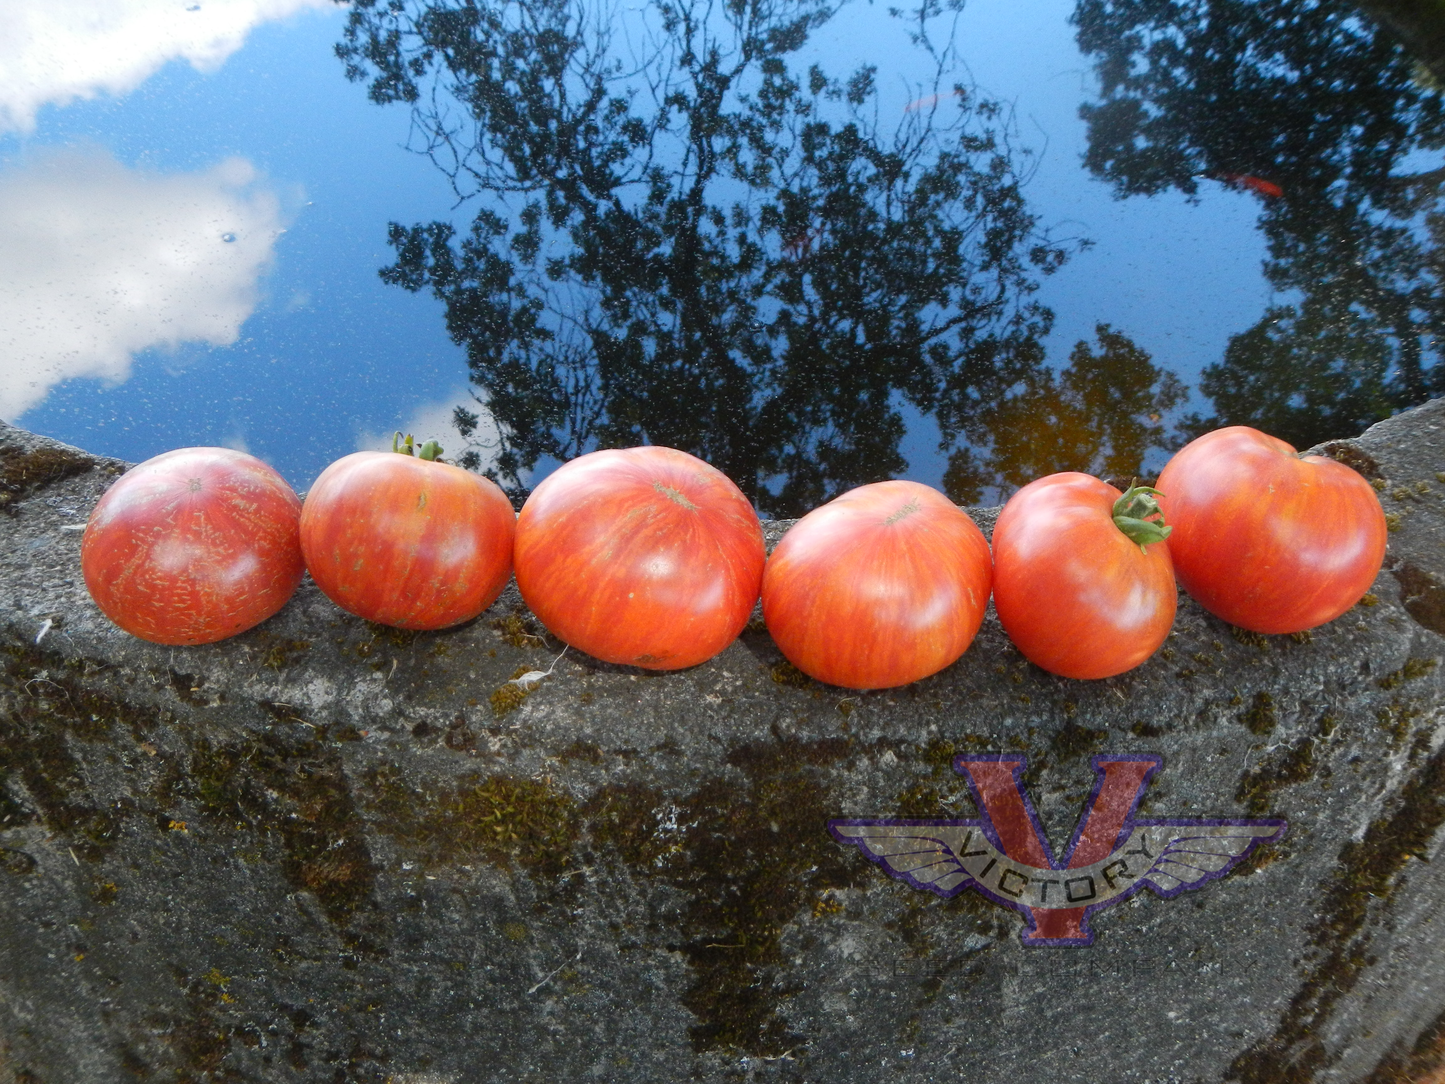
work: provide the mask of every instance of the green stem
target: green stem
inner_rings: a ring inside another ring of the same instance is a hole
[[[1115,502],[1112,512],[1114,524],[1146,553],[1145,545],[1165,540],[1173,529],[1164,523],[1163,513],[1156,499],[1161,494],[1150,486],[1134,485]]]
[[[404,440],[402,432],[398,430],[394,432],[392,452],[417,457],[427,461],[440,461],[443,449],[437,441],[429,440],[422,444],[419,449],[415,446],[413,434],[406,434]]]

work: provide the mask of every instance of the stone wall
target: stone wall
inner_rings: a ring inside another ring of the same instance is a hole
[[[509,590],[480,620],[441,634],[402,634],[340,613],[307,581],[281,614],[244,636],[205,648],[171,649],[137,641],[108,624],[88,598],[79,572],[79,524],[124,466],[0,425],[0,1083],[103,1084],[119,1081],[389,1081],[399,1084],[548,1081],[1042,1082],[1384,1082],[1428,1079],[1445,1049],[1445,876],[1437,831],[1445,817],[1445,401],[1436,401],[1326,449],[1374,481],[1393,524],[1386,568],[1361,606],[1311,635],[1265,637],[1229,628],[1184,598],[1168,646],[1136,672],[1096,683],[1055,679],[1025,662],[990,615],[971,650],[944,673],[900,690],[859,694],[817,685],[784,663],[759,621],[715,660],[684,673],[652,674],[561,652]],[[978,816],[952,760],[968,753],[1024,754],[1024,783],[1056,848],[1068,839],[1094,784],[1091,755],[1162,756],[1140,817],[1283,818],[1290,827],[1220,879],[1167,900],[1147,890],[1093,916],[1091,947],[1025,947],[1022,916],[968,891],[948,899],[908,886],[827,833],[830,818]],[[556,662],[551,675],[526,696],[509,678]]]

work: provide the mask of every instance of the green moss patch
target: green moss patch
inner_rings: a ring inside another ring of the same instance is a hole
[[[1345,441],[1331,441],[1321,446],[1320,451],[1325,455],[1354,469],[1370,482],[1384,481],[1384,475],[1376,461],[1356,445]]]
[[[1403,880],[1401,873],[1409,862],[1423,857],[1445,818],[1445,750],[1425,761],[1401,788],[1391,813],[1371,823],[1361,840],[1346,843],[1340,852],[1337,869],[1327,885],[1321,915],[1310,932],[1314,956],[1308,975],[1270,1037],[1257,1042],[1233,1061],[1227,1078],[1245,1084],[1309,1084],[1330,1059],[1323,1040],[1326,1022],[1340,1000],[1354,988],[1370,964],[1370,924],[1390,905]]]
[[[1438,660],[1433,658],[1422,658],[1410,657],[1401,668],[1388,674],[1377,680],[1376,684],[1383,689],[1394,689],[1408,681],[1415,680],[1425,676],[1435,669],[1438,664]]]
[[[1269,651],[1269,639],[1263,634],[1233,626],[1229,626],[1229,631],[1232,638],[1243,645],[1253,647],[1261,651]]]
[[[520,614],[513,613],[492,622],[492,628],[500,634],[504,642],[514,647],[523,648],[541,648],[546,646],[546,642],[531,623]]]
[[[546,782],[503,775],[486,778],[471,776],[459,785],[437,793],[423,793],[403,783],[397,770],[384,767],[371,774],[376,796],[374,807],[382,816],[377,827],[412,847],[430,865],[482,858],[502,866],[515,864],[537,874],[555,876],[568,868],[582,826],[573,798]]]
[[[309,651],[312,645],[310,641],[306,640],[278,638],[263,634],[261,641],[264,651],[261,659],[262,665],[272,669],[286,669]]]
[[[1377,724],[1390,736],[1392,746],[1400,746],[1406,739],[1415,720],[1423,714],[1418,703],[1396,696],[1389,704],[1379,709],[1376,713]]]
[[[97,466],[97,460],[83,453],[61,448],[43,447],[27,451],[17,445],[0,445],[0,508],[20,499],[32,492],[66,478],[87,472]]]
[[[10,848],[0,847],[0,869],[11,875],[24,876],[32,872],[36,866],[36,862],[34,858],[25,852]]]
[[[953,772],[953,765],[956,757],[966,752],[982,753],[996,750],[996,741],[985,736],[971,733],[966,733],[954,739],[935,738],[923,751],[923,760],[931,767],[935,777]]]
[[[663,877],[689,897],[685,923],[690,934],[680,946],[695,974],[682,1002],[699,1020],[690,1032],[697,1050],[736,1048],[758,1056],[777,1056],[797,1042],[779,1011],[783,968],[779,947],[783,927],[826,889],[845,887],[866,871],[851,867],[824,827],[831,810],[826,790],[805,768],[752,778],[741,790],[719,779],[706,784],[685,802],[680,821],[689,826],[683,847],[666,856]]]
[[[76,679],[74,666],[31,650],[8,648],[0,658],[0,821],[9,816],[11,826],[38,818],[52,830],[64,836],[77,857],[97,862],[114,841],[126,810],[101,802],[91,791],[82,767],[71,747],[71,741],[93,742],[106,738],[116,722],[134,731],[152,725],[153,719],[144,710],[88,690]],[[33,810],[20,802],[16,782],[34,804]]]
[[[1417,1084],[1432,1079],[1437,1079],[1440,1068],[1445,1065],[1445,1011],[1424,1029],[1409,1048],[1390,1051],[1360,1084]]]
[[[1272,732],[1278,723],[1277,713],[1272,695],[1264,690],[1256,693],[1249,708],[1239,716],[1239,721],[1252,733],[1263,736]]]
[[[783,659],[769,668],[769,676],[774,683],[784,686],[800,688],[805,688],[813,685],[813,679],[789,662]]]
[[[163,777],[154,794],[162,809],[185,797],[206,812],[229,823],[245,821],[261,834],[276,839],[283,849],[282,874],[295,888],[312,892],[331,921],[344,925],[372,895],[376,871],[364,838],[364,827],[337,754],[314,734],[295,736],[277,729],[236,742],[215,743],[202,739],[194,747],[184,770],[175,769]]]
[[[568,761],[579,760],[595,765],[600,765],[604,759],[603,749],[594,742],[577,740],[573,742],[558,753],[559,760]]]
[[[930,818],[939,816],[944,809],[942,802],[944,796],[938,788],[924,783],[920,783],[906,789],[897,796],[894,803],[896,815],[904,817]]]
[[[1335,725],[1333,717],[1326,715],[1321,717],[1314,733],[1301,737],[1289,745],[1276,750],[1259,765],[1241,778],[1234,799],[1244,805],[1250,816],[1263,816],[1271,812],[1274,794],[1280,789],[1306,782],[1312,777],[1317,767],[1316,746],[1319,739],[1333,732]]]
[[[1050,737],[1049,748],[1059,760],[1070,760],[1092,755],[1101,749],[1108,736],[1108,729],[1094,729],[1080,725],[1070,720]]]
[[[638,783],[607,784],[592,795],[581,809],[593,845],[613,850],[631,867],[650,870],[669,854],[681,848],[683,839],[676,833],[675,810],[661,791]]]
[[[1411,563],[1407,562],[1392,572],[1401,588],[1401,602],[1408,613],[1421,627],[1445,636],[1445,587],[1429,572]]]
[[[685,955],[694,976],[683,1000],[699,1021],[690,1031],[696,1050],[736,1050],[764,1058],[780,1055],[801,1039],[790,1032],[781,1010],[789,991],[780,945],[783,928],[800,915],[811,915],[819,900],[868,876],[868,865],[835,844],[826,831],[826,820],[839,814],[818,769],[853,755],[847,739],[808,742],[780,739],[737,747],[727,756],[744,780],[716,776],[685,797],[672,799],[643,786],[608,786],[588,800],[584,813],[593,846],[610,849],[642,875],[658,878],[684,895],[683,940],[669,947]]]

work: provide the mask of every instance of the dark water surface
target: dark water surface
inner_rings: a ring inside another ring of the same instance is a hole
[[[797,514],[858,483],[903,476],[940,486],[958,501],[994,500],[1033,477],[1065,468],[1119,476],[1154,470],[1187,435],[1224,423],[1254,424],[1301,446],[1342,435],[1445,390],[1440,199],[1445,118],[1433,73],[1359,9],[1339,3],[986,0],[894,10],[883,4],[532,1],[461,4],[204,3],[127,0],[98,22],[67,22],[66,6],[22,0],[0,38],[0,417],[96,451],[138,460],[184,444],[229,444],[263,456],[303,489],[330,460],[408,429],[494,476],[518,496],[560,460],[599,446],[664,443],[695,452],[729,473],[768,514]]]

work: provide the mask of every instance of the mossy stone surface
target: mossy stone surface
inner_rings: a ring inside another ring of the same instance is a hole
[[[818,684],[786,665],[759,620],[712,662],[678,674],[631,670],[567,651],[527,612],[513,586],[481,619],[445,633],[400,633],[341,613],[308,582],[274,619],[232,641],[184,650],[145,644],[111,626],[88,599],[79,571],[78,525],[124,465],[0,426],[0,1084],[163,1082],[679,1082],[1071,1081],[1285,1084],[1426,1080],[1445,1054],[1445,666],[1445,401],[1437,401],[1322,449],[1370,477],[1397,520],[1382,573],[1363,604],[1311,635],[1266,637],[1234,631],[1183,596],[1169,643],[1140,669],[1099,683],[1054,679],[1020,657],[990,614],[969,653],[943,673],[903,689],[862,694]],[[951,763],[962,753],[1026,754],[1025,784],[1056,850],[1068,839],[1093,784],[1093,754],[1157,754],[1164,759],[1142,806],[1146,817],[1284,817],[1291,828],[1221,880],[1168,901],[1145,892],[1094,916],[1092,948],[1025,948],[1019,916],[969,892],[946,901],[895,880],[825,831],[830,817],[973,817],[972,801]],[[971,510],[987,533],[997,510]]]

